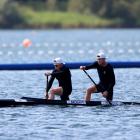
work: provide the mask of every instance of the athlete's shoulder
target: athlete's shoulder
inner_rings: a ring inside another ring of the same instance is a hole
[[[112,64],[108,63],[107,62],[107,67],[111,69],[113,69],[113,68]]]
[[[64,64],[63,69],[68,70],[69,70],[69,67],[65,65]]]
[[[95,61],[90,65],[95,66],[93,67],[99,66],[98,62],[96,61]]]
[[[62,65],[64,66],[61,68],[61,71],[65,72],[70,71],[68,67],[66,65]]]

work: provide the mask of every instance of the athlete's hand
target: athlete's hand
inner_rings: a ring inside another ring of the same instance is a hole
[[[108,91],[105,91],[102,93],[103,97],[107,98],[108,94]]]
[[[50,72],[47,72],[46,71],[45,76],[49,76],[53,73]]]
[[[85,70],[85,66],[80,66],[81,71],[82,70]]]

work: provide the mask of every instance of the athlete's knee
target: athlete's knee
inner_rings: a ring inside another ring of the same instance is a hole
[[[88,94],[91,93],[91,88],[88,88],[87,91]]]
[[[103,97],[107,98],[109,93],[106,91],[102,93]]]
[[[51,94],[55,94],[56,91],[53,87],[50,91]]]
[[[90,87],[87,89],[87,93],[90,94],[94,92],[95,92],[95,88],[94,87]]]

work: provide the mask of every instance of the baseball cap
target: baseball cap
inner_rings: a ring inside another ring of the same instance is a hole
[[[101,53],[98,53],[96,57],[98,58],[96,59],[100,59],[105,58],[106,59],[107,58],[103,52],[99,52]]]
[[[53,63],[54,65],[59,64],[65,64],[61,58],[55,58],[53,61]]]

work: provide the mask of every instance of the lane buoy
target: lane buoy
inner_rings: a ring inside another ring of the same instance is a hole
[[[32,41],[29,39],[27,38],[23,40],[22,45],[22,46],[26,48],[31,46],[32,45]]]

